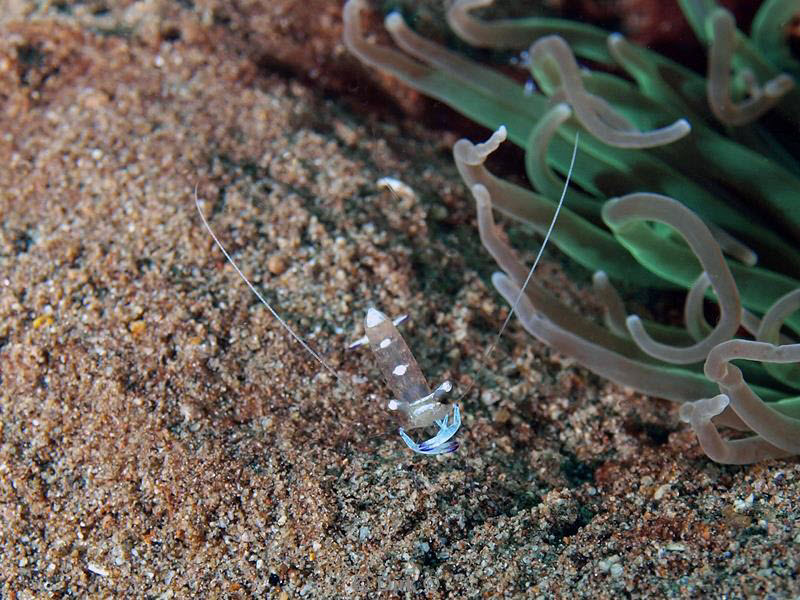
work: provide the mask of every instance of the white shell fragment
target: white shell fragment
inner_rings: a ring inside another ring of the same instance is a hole
[[[393,193],[397,195],[402,200],[408,200],[412,201],[416,199],[416,195],[413,189],[407,184],[395,178],[389,177],[384,177],[379,179],[376,183],[379,188],[389,189]]]

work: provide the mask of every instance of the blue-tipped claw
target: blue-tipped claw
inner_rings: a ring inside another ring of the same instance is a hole
[[[414,452],[427,455],[432,455],[443,454],[453,452],[457,449],[459,445],[457,441],[451,439],[456,433],[460,427],[461,423],[460,411],[458,405],[455,405],[453,413],[452,423],[448,424],[449,420],[447,416],[435,422],[439,427],[439,432],[433,437],[420,444],[415,443],[401,427],[399,430],[399,434],[409,448]]]

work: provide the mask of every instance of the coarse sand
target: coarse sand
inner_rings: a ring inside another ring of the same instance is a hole
[[[508,310],[488,282],[494,265],[480,247],[470,199],[449,157],[456,136],[366,108],[335,85],[315,85],[322,75],[297,76],[291,59],[269,50],[248,51],[248,36],[288,18],[283,34],[303,45],[306,30],[291,25],[298,2],[278,2],[263,23],[208,3],[126,2],[118,12],[90,11],[92,4],[8,2],[0,31],[0,598],[437,598],[798,597],[800,465],[795,459],[731,468],[707,460],[668,402],[643,397],[598,378],[527,337],[514,322],[491,357],[482,357]],[[433,458],[411,455],[385,408],[389,395],[367,350],[345,350],[363,331],[362,318],[371,304],[391,315],[410,314],[401,330],[434,386],[449,376],[460,390],[476,385],[461,402],[465,420],[456,454]],[[283,331],[232,271],[199,221],[192,194],[196,185],[208,220],[246,274],[340,374],[339,381],[324,371]],[[569,261],[553,250],[536,277],[569,305],[599,316],[589,291],[568,282]],[[338,41],[308,52],[331,62],[333,70],[359,72]],[[304,7],[328,20],[329,41],[340,39],[339,3],[313,0]],[[416,193],[398,197],[375,183],[387,175],[405,181]]]

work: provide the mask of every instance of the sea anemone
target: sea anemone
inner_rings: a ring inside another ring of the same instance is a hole
[[[551,217],[570,155],[570,140],[581,130],[580,163],[552,240],[565,254],[594,273],[594,289],[606,308],[604,326],[573,312],[534,282],[527,286],[517,309],[525,330],[598,374],[646,393],[681,403],[680,417],[692,426],[705,452],[717,462],[744,463],[800,453],[800,342],[800,248],[800,166],[797,127],[800,122],[800,94],[794,84],[800,68],[786,41],[790,19],[798,12],[796,1],[766,1],[754,20],[750,39],[737,30],[732,15],[711,0],[679,2],[697,36],[710,47],[707,79],[662,56],[592,26],[546,17],[485,22],[469,11],[492,4],[491,0],[459,0],[449,5],[447,23],[466,43],[492,49],[522,49],[533,80],[525,85],[415,34],[398,12],[388,14],[384,24],[401,51],[367,42],[360,27],[364,0],[349,0],[344,7],[345,42],[353,54],[495,131],[484,144],[460,140],[453,151],[460,174],[476,200],[481,241],[503,271],[492,276],[494,286],[510,303],[516,300],[528,270],[494,224],[492,208],[541,232]],[[664,325],[627,314],[615,283],[626,292],[685,289],[684,327]],[[525,150],[527,175],[536,193],[495,177],[484,166],[485,159],[507,137]],[[752,437],[730,441],[719,436],[715,423],[753,432]],[[706,319],[704,304],[716,306],[718,317],[713,327]]]

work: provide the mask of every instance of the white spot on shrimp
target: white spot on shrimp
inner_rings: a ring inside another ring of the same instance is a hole
[[[401,376],[405,374],[407,370],[408,366],[408,364],[400,364],[402,365],[398,365],[394,368],[393,373],[396,376]]]
[[[389,409],[393,411],[398,409],[399,405],[397,401],[395,400],[390,400],[387,405]]]
[[[386,348],[390,345],[392,341],[391,339],[387,337],[380,342],[379,346],[382,350]]]

